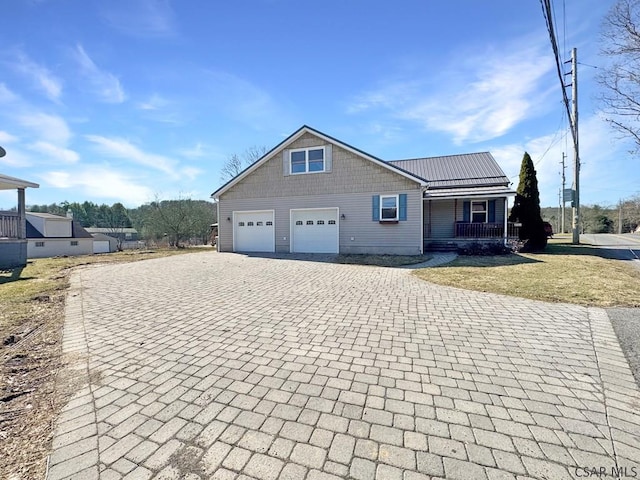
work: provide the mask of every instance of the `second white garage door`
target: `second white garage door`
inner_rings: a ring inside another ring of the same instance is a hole
[[[291,252],[302,253],[339,253],[338,222],[338,208],[328,208],[326,209],[301,209],[291,210],[292,239],[291,248]]]
[[[240,211],[234,212],[234,251],[241,252],[275,252],[275,246],[274,211],[271,210],[267,211]]]

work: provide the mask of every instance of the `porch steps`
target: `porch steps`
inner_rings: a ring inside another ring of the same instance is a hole
[[[426,251],[450,252],[454,252],[458,250],[458,246],[456,242],[450,241],[431,241],[426,244]]]

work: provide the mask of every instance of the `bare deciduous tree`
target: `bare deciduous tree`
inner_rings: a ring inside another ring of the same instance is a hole
[[[604,19],[602,35],[603,43],[602,54],[607,57],[608,65],[603,68],[598,76],[598,80],[603,89],[600,98],[602,108],[608,121],[623,137],[632,139],[634,143],[634,153],[640,153],[640,0],[618,0]]]
[[[259,159],[268,151],[266,147],[262,146],[253,146],[244,151],[241,157],[237,154],[232,154],[225,163],[221,171],[221,180],[224,182],[228,181],[235,177],[250,165]]]

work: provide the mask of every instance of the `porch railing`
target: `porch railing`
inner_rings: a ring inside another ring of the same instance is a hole
[[[0,212],[0,238],[4,238],[17,239],[21,238],[20,231],[20,220],[19,216],[17,212]]]
[[[504,238],[504,227],[503,223],[481,223],[455,222],[455,237],[468,238]],[[514,238],[518,236],[519,226],[513,223],[507,223],[507,238]]]

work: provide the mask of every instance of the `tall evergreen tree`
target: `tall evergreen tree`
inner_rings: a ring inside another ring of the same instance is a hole
[[[543,221],[541,216],[538,183],[534,164],[529,155],[526,151],[522,161],[518,186],[513,208],[509,217],[509,221],[522,223],[519,233],[520,240],[525,242],[524,250],[531,251],[543,250],[546,246],[547,240]]]

